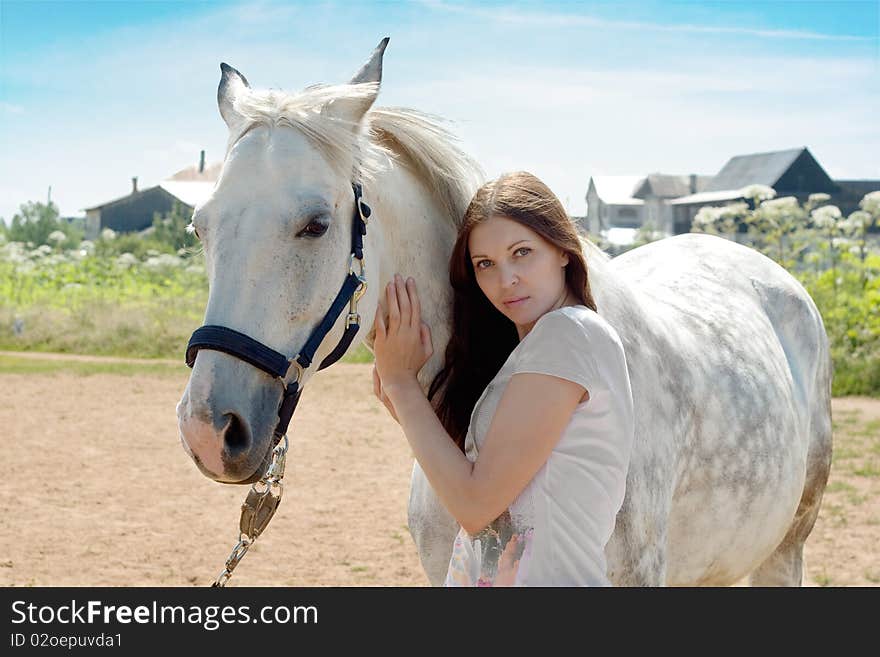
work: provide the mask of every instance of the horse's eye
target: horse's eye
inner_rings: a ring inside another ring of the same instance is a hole
[[[320,237],[327,231],[328,225],[317,220],[312,220],[300,233],[301,236],[312,237]]]

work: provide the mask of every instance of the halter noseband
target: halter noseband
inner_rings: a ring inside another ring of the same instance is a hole
[[[281,380],[285,387],[284,395],[278,412],[279,421],[274,431],[273,448],[285,434],[301,394],[299,384],[304,370],[311,366],[315,352],[342,312],[345,304],[349,302],[349,311],[345,324],[345,332],[337,347],[320,363],[319,371],[333,364],[343,356],[357,333],[360,325],[360,316],[357,310],[357,302],[365,293],[367,285],[363,252],[363,240],[371,210],[362,199],[362,186],[358,183],[352,183],[355,199],[352,229],[352,246],[349,273],[326,315],[314,330],[297,356],[290,360],[285,355],[242,333],[223,326],[205,325],[195,330],[188,343],[185,356],[186,364],[192,369],[199,350],[204,348],[225,352],[246,362]],[[355,273],[355,259],[359,264],[359,272]]]

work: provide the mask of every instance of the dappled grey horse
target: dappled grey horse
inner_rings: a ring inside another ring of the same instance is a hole
[[[606,550],[610,581],[617,585],[729,585],[748,575],[754,585],[801,585],[804,544],[816,520],[831,464],[830,356],[822,319],[804,288],[780,266],[753,250],[715,236],[690,233],[652,243],[611,259],[586,238],[582,241],[599,313],[617,329],[625,348],[636,413],[635,439],[625,500]],[[434,354],[419,376],[425,389],[438,370],[450,333],[451,292],[448,282],[448,259],[463,212],[482,177],[478,168],[435,121],[413,110],[376,108],[386,38],[349,84],[311,87],[297,94],[252,89],[242,74],[224,64],[218,95],[220,112],[229,129],[228,150],[214,194],[194,212],[193,225],[203,243],[210,288],[204,323],[230,328],[293,360],[324,316],[352,269],[351,244],[354,182],[360,182],[372,212],[362,246],[367,290],[359,302],[360,313],[371,321],[384,286],[395,271],[418,280],[424,320],[432,327]],[[182,444],[203,473],[214,480],[236,484],[255,480],[267,466],[286,382],[223,350],[199,350],[190,379],[177,409]],[[413,465],[408,524],[430,582],[442,584],[458,525],[438,500],[418,463]],[[346,313],[342,313],[308,360],[320,364],[344,337]],[[317,367],[295,367],[298,389],[307,386]],[[373,336],[362,326],[353,342],[371,345]]]

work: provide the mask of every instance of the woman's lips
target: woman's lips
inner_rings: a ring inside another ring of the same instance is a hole
[[[515,307],[521,305],[522,305],[522,303],[526,301],[531,297],[523,297],[516,300],[508,302],[504,302],[505,305],[509,307]]]

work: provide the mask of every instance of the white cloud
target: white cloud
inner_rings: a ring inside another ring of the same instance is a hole
[[[714,34],[738,35],[780,39],[868,42],[876,38],[863,36],[827,34],[810,31],[685,24],[668,24],[604,19],[582,14],[574,14],[549,11],[524,11],[503,7],[490,8],[456,4],[435,0],[420,0],[420,4],[435,10],[478,18],[493,22],[500,23],[559,28],[570,28],[587,27],[607,29],[618,29],[668,33]]]
[[[662,53],[669,64],[646,56],[638,67],[609,62],[610,57],[583,56],[589,65],[552,66],[536,51],[522,52],[506,43],[491,59],[461,68],[461,59],[437,49],[428,29],[479,29],[470,22],[425,11],[427,17],[393,30],[380,104],[410,106],[456,120],[453,128],[491,176],[510,169],[529,169],[546,180],[574,214],[582,214],[587,180],[590,174],[715,173],[729,157],[742,153],[808,145],[832,176],[866,177],[877,172],[878,126],[871,112],[879,105],[876,63],[869,58],[775,56],[738,52],[691,52],[685,38],[681,49]],[[34,60],[9,62],[2,73],[12,88],[35,82],[52,92],[53,102],[25,102],[12,98],[0,105],[4,117],[0,129],[6,152],[0,155],[0,175],[6,188],[0,194],[0,215],[9,218],[23,200],[44,198],[49,184],[65,215],[128,193],[134,175],[141,189],[198,160],[199,149],[206,149],[209,163],[223,156],[227,131],[215,106],[220,61],[226,61],[246,74],[254,87],[296,89],[311,83],[340,81],[356,70],[385,31],[357,20],[331,21],[332,6],[291,6],[260,2],[219,7],[207,15],[86,37],[72,54],[68,42]],[[452,11],[487,12],[497,19],[495,10],[453,5]],[[534,17],[507,11],[507,22]],[[465,35],[455,48],[467,59]],[[543,14],[543,21],[561,20],[562,14]],[[443,12],[451,6],[433,3]]]
[[[0,112],[12,114],[20,114],[24,113],[24,108],[23,106],[3,101],[0,101]]]

